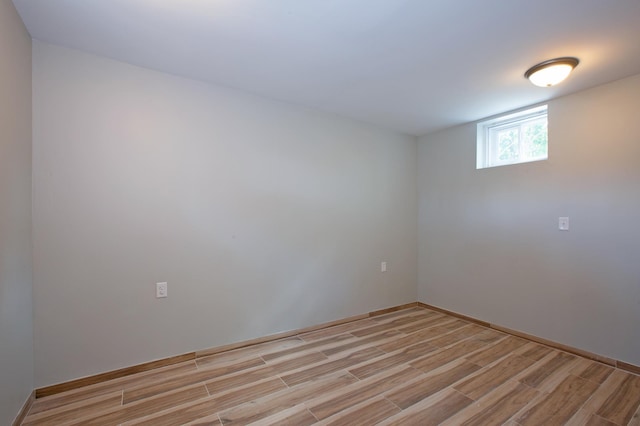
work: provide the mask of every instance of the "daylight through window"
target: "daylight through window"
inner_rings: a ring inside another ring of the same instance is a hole
[[[502,116],[478,123],[477,128],[477,169],[548,159],[547,105],[545,105],[516,113]]]

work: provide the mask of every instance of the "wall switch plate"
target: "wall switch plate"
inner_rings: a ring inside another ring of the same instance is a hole
[[[559,230],[564,231],[568,231],[569,229],[569,217],[559,217]]]
[[[156,283],[156,298],[166,298],[168,295],[168,289],[167,282],[159,282],[161,283]]]
[[[382,263],[381,261],[381,269],[380,267],[381,272],[387,272],[387,262],[383,261]]]

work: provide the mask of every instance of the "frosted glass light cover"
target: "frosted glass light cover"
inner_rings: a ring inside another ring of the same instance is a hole
[[[555,64],[541,69],[533,73],[529,77],[530,81],[536,86],[545,87],[556,85],[566,79],[573,69],[573,66],[566,64]]]

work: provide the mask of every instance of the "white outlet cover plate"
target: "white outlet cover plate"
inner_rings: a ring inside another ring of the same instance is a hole
[[[168,295],[168,286],[167,282],[159,282],[161,283],[156,283],[156,298],[166,298]]]
[[[559,230],[564,231],[568,231],[569,229],[569,217],[559,217]]]

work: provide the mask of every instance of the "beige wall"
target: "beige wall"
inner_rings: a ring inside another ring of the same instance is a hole
[[[479,170],[475,169],[476,126],[472,123],[421,138],[419,145],[419,297],[421,301],[614,358],[640,365],[640,175],[640,76],[635,76],[549,102],[549,161]],[[558,216],[570,216],[570,232],[558,231]]]
[[[11,424],[33,388],[33,341],[31,243],[31,40],[10,0],[0,0],[0,424]]]
[[[37,387],[160,358],[320,323],[416,300],[417,261],[417,139],[347,120],[37,42],[34,46],[34,275],[36,382]],[[155,300],[155,282],[169,281],[169,298]],[[380,273],[380,261],[388,261],[389,273]]]

